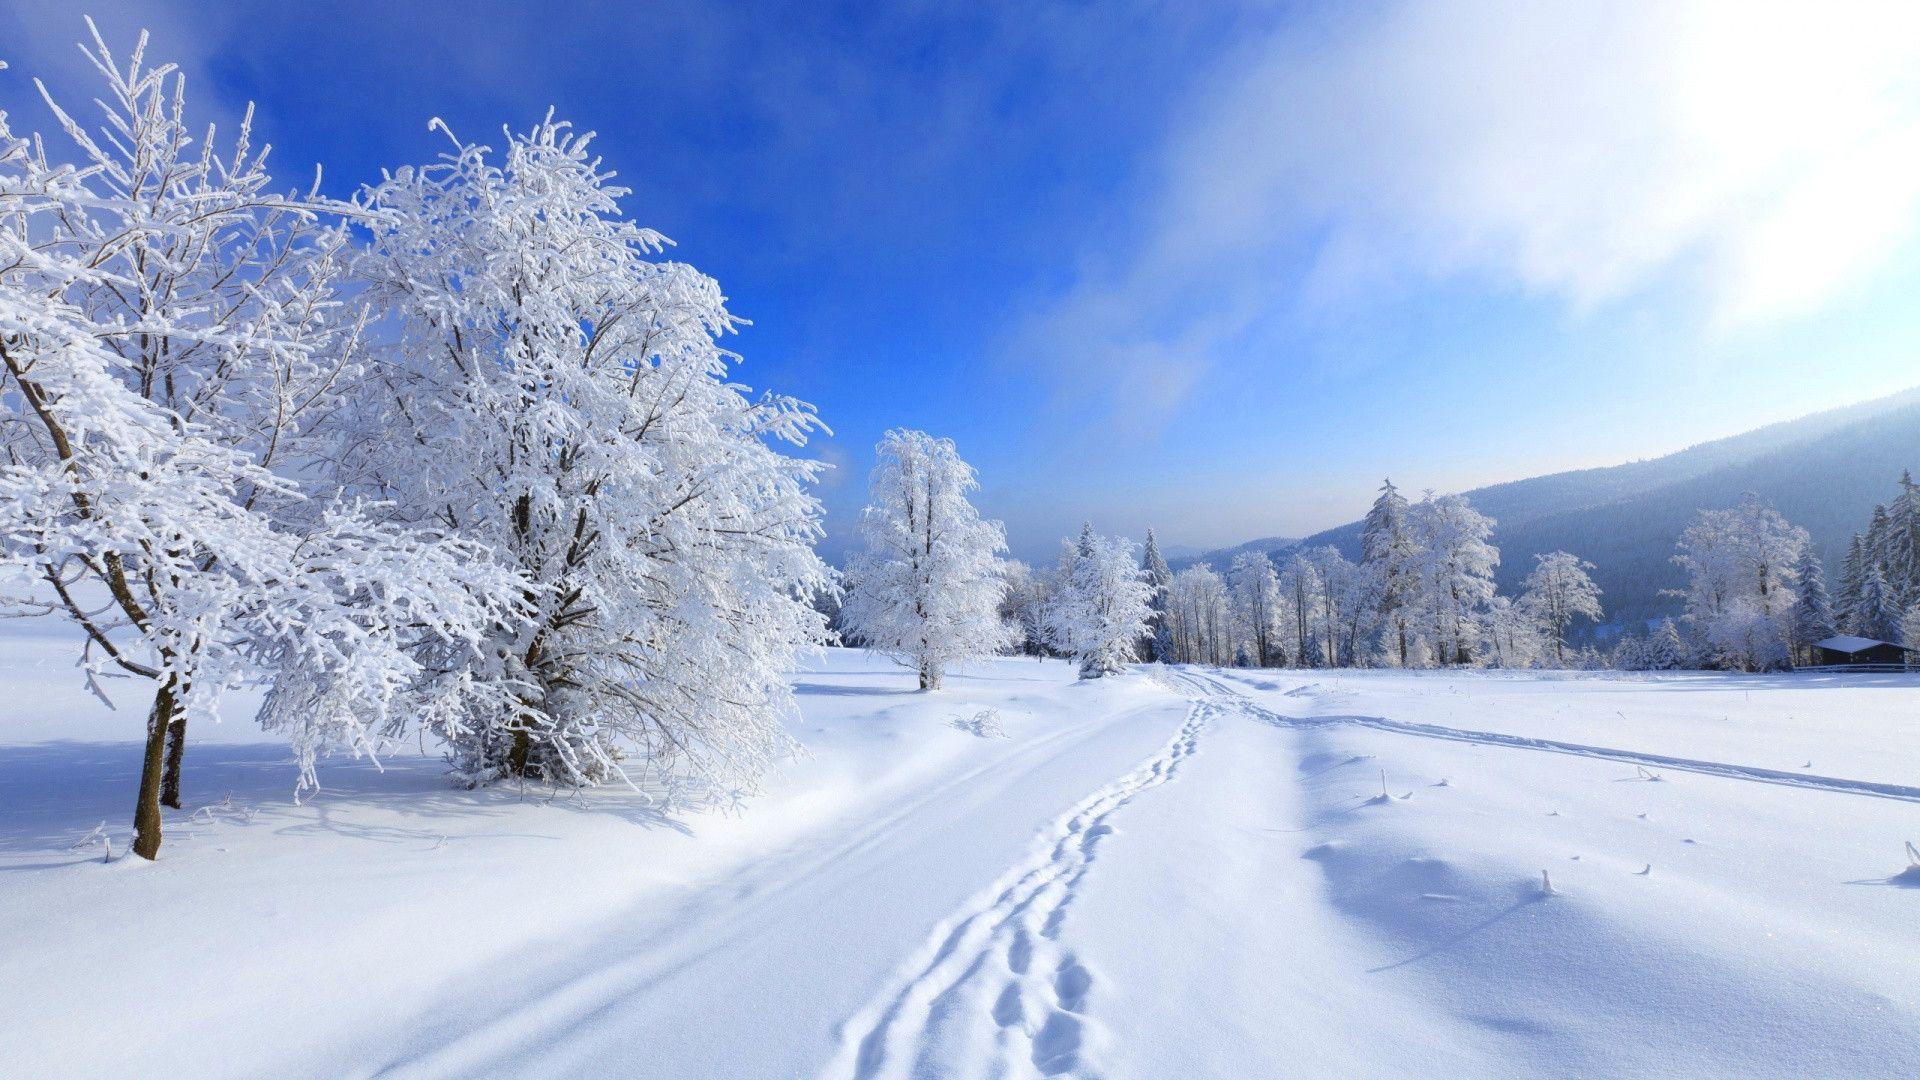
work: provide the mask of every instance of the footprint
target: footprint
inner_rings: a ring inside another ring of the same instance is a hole
[[[1008,954],[1008,966],[1014,974],[1026,974],[1031,964],[1033,949],[1032,941],[1025,926],[1016,926]]]
[[[1073,1069],[1077,1064],[1083,1036],[1083,1021],[1068,1013],[1055,1011],[1047,1019],[1033,1040],[1032,1063],[1045,1076],[1059,1075]]]
[[[1054,980],[1054,989],[1061,1008],[1071,1012],[1083,1012],[1087,994],[1093,982],[1090,971],[1079,962],[1069,953],[1061,961]]]
[[[1019,981],[1010,981],[996,1000],[992,1014],[994,1021],[1003,1028],[1022,1025],[1025,1019],[1025,1008]]]
[[[1080,842],[1080,848],[1084,857],[1091,858],[1098,841],[1114,831],[1112,827],[1102,823],[1093,826],[1084,833]]]

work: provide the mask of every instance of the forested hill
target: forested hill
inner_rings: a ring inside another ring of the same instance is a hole
[[[1627,625],[1677,611],[1678,602],[1660,592],[1682,586],[1682,575],[1671,562],[1676,538],[1698,509],[1731,507],[1744,492],[1757,492],[1790,520],[1808,530],[1834,575],[1850,534],[1864,528],[1873,506],[1894,497],[1902,468],[1920,469],[1920,387],[1885,398],[1780,423],[1655,458],[1611,467],[1569,471],[1466,491],[1474,506],[1498,521],[1494,539],[1503,554],[1498,579],[1502,592],[1513,592],[1533,564],[1533,555],[1563,548],[1595,563],[1610,623]],[[1356,521],[1297,541],[1261,540],[1184,561],[1188,565],[1205,562],[1223,570],[1239,550],[1268,550],[1279,562],[1294,548],[1330,544],[1357,560],[1360,523]]]

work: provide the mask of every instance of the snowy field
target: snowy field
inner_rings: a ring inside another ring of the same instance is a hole
[[[323,767],[324,793],[296,806],[288,754],[237,718],[196,732],[188,750],[186,810],[172,815],[161,861],[100,861],[100,844],[72,847],[104,820],[116,852],[126,847],[140,710],[109,713],[76,685],[67,649],[14,630],[0,648],[0,1071],[22,1076],[570,1076],[875,1078],[913,1076],[1920,1076],[1920,870],[1907,874],[1903,842],[1920,835],[1920,678],[1155,671],[1078,684],[1066,663],[1009,660],[963,669],[938,694],[911,693],[912,675],[859,652],[831,650],[796,672],[808,756],[781,770],[768,794],[727,811],[675,811],[633,791],[453,790],[432,750]]]

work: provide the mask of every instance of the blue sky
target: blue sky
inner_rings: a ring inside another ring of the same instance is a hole
[[[333,193],[438,152],[429,117],[476,138],[556,109],[586,129],[629,188],[628,212],[678,241],[677,255],[717,277],[744,318],[742,381],[813,400],[836,433],[814,450],[841,467],[825,491],[836,554],[861,501],[871,444],[891,425],[951,435],[982,474],[982,508],[1006,520],[1016,553],[1043,558],[1082,518],[1136,537],[1151,523],[1172,544],[1209,545],[1316,530],[1358,516],[1381,477],[1443,490],[1644,456],[1919,383],[1920,25],[1911,5],[1779,8],[1752,4],[835,4],[583,3],[175,4],[90,4],[116,48],[148,26],[154,55],[180,61],[203,116],[229,121],[249,99],[288,185],[322,162]],[[76,106],[91,89],[75,48],[84,4],[27,1],[0,8],[0,101],[20,128],[45,126],[30,75]]]

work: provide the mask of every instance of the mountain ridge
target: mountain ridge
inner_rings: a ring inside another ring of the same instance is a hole
[[[1514,593],[1538,554],[1564,549],[1596,564],[1595,578],[1605,593],[1609,627],[1634,625],[1678,611],[1678,601],[1660,594],[1683,584],[1680,570],[1671,563],[1674,541],[1698,510],[1730,506],[1749,490],[1763,497],[1790,520],[1808,530],[1833,579],[1851,533],[1863,529],[1874,505],[1892,498],[1901,469],[1920,467],[1920,386],[1874,399],[1767,425],[1727,437],[1697,443],[1667,455],[1492,484],[1461,493],[1497,523],[1493,539],[1503,554],[1497,580],[1503,592]],[[1241,550],[1264,550],[1279,563],[1294,550],[1328,544],[1357,559],[1361,522],[1353,521],[1295,541],[1279,537],[1262,538],[1179,561],[1180,568],[1204,563],[1222,571]]]

